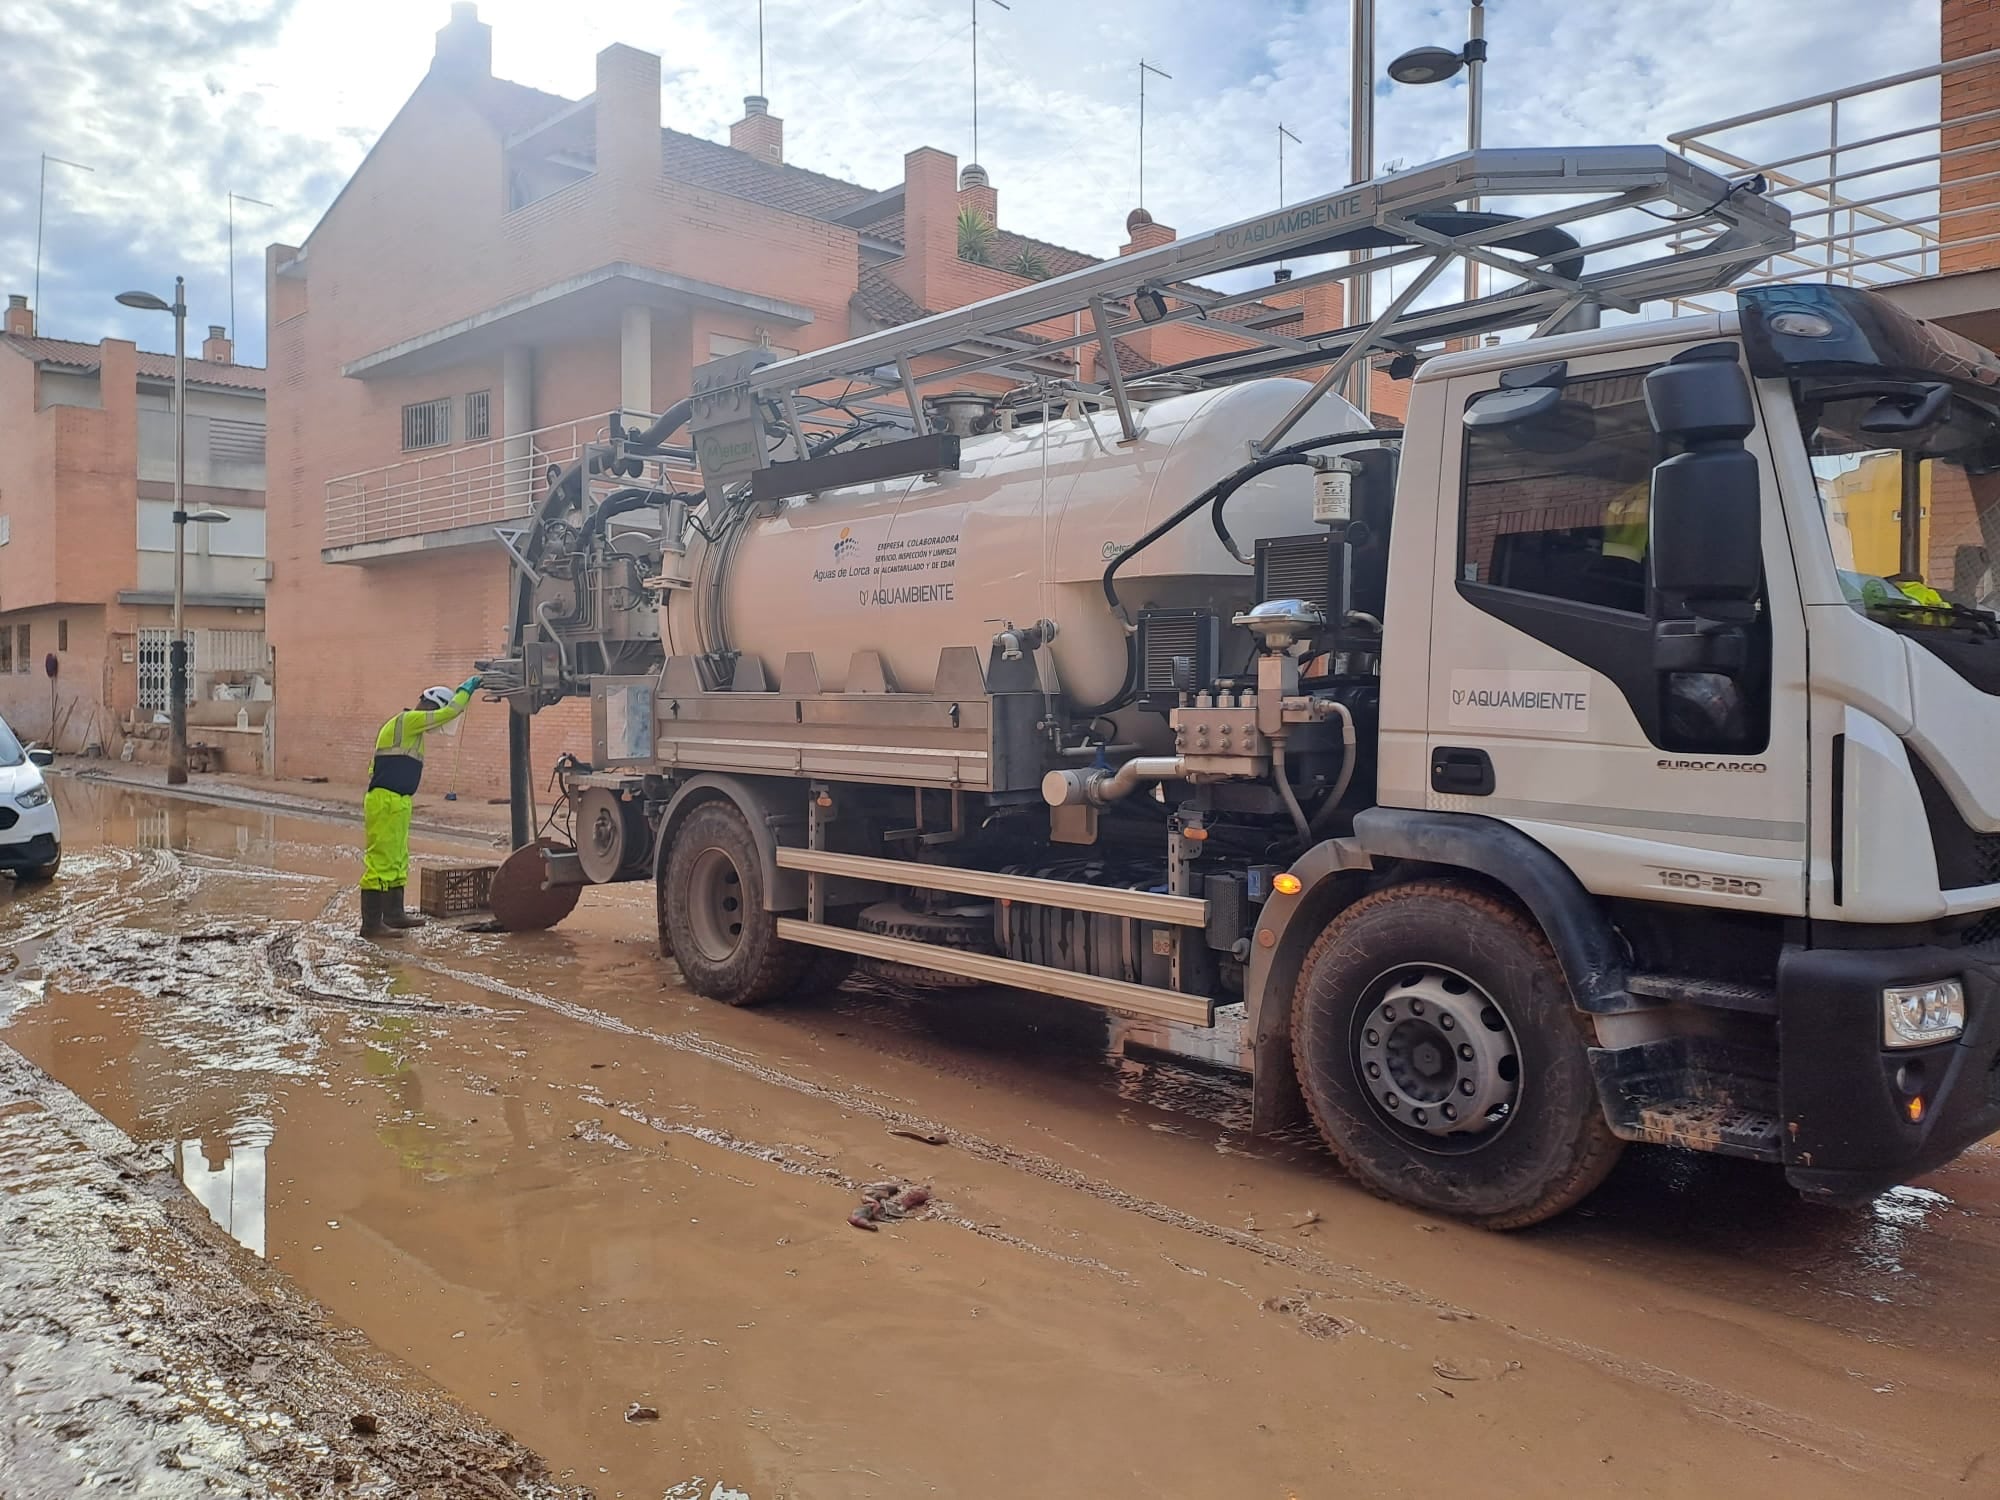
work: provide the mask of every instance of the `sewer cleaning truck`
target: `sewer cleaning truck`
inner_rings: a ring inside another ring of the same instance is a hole
[[[494,908],[515,927],[556,921],[591,884],[653,882],[662,943],[695,993],[741,1006],[832,986],[857,961],[929,986],[1018,987],[1136,1019],[1151,1039],[1248,1071],[1255,1131],[1310,1121],[1354,1177],[1380,1194],[1497,1229],[1537,1223],[1590,1193],[1630,1141],[1769,1162],[1805,1195],[1852,1201],[1932,1169],[2000,1127],[2000,360],[1867,289],[1750,278],[1793,240],[1781,207],[1661,149],[1475,151],[798,357],[752,349],[697,369],[690,398],[657,418],[618,413],[504,540],[516,562],[511,636],[486,685],[509,704],[518,850],[495,881]],[[589,699],[594,753],[558,765],[563,822],[540,840],[529,824],[532,714],[575,696]],[[1408,384],[1405,421],[1373,423],[1347,398],[1373,370]],[[1348,285],[1346,326],[1308,327],[1285,298],[1332,279]],[[1439,276],[1466,261],[1488,268],[1484,296],[1434,301]],[[1155,357],[1186,324],[1212,335],[1181,361]]]

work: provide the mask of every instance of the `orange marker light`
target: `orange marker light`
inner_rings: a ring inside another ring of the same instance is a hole
[[[1288,873],[1282,873],[1273,878],[1273,888],[1280,894],[1289,896],[1298,894],[1302,889],[1302,881],[1295,875]]]
[[[1925,1107],[1922,1096],[1910,1098],[1907,1107],[1908,1117],[1912,1123],[1922,1122]]]

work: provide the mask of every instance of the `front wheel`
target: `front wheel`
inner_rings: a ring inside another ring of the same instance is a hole
[[[697,994],[733,1005],[756,1005],[784,995],[797,988],[813,950],[778,939],[775,915],[766,909],[761,862],[750,828],[740,811],[730,803],[713,800],[693,809],[675,831],[663,865],[659,897],[663,947],[678,963],[689,987]]]
[[[23,870],[17,873],[16,879],[18,884],[34,884],[45,883],[54,879],[60,871],[61,863],[61,855],[59,850],[56,857],[44,865]]]
[[[1376,891],[1339,914],[1310,949],[1293,1002],[1293,1061],[1319,1131],[1346,1168],[1376,1193],[1498,1229],[1520,1228],[1556,1215],[1585,1197],[1609,1172],[1623,1146],[1604,1119],[1587,1054],[1587,1020],[1575,1009],[1559,965],[1542,932],[1516,909],[1486,894],[1438,881]]]

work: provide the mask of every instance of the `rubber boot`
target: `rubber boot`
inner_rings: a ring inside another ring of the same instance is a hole
[[[384,892],[363,888],[360,892],[361,925],[360,934],[365,940],[381,937],[387,930],[384,918]]]
[[[405,908],[405,887],[399,886],[384,890],[384,921],[391,931],[418,928],[427,925],[424,916],[408,912]]]

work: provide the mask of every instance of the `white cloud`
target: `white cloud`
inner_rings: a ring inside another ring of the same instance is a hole
[[[14,116],[0,138],[0,288],[26,291],[32,274],[36,175],[43,150],[95,166],[91,177],[52,170],[43,275],[44,331],[92,339],[114,331],[158,346],[162,331],[109,301],[126,284],[158,287],[185,267],[197,325],[226,318],[225,194],[232,189],[278,205],[239,213],[237,292],[242,357],[262,357],[262,245],[303,237],[426,68],[447,5],[395,0],[193,0],[138,19],[120,0],[10,0],[0,90]],[[981,138],[1007,226],[1101,254],[1115,249],[1136,196],[1136,64],[1141,53],[1175,76],[1149,85],[1147,201],[1155,216],[1186,231],[1244,216],[1276,201],[1276,122],[1304,138],[1288,151],[1287,188],[1295,198],[1347,180],[1347,4],[1331,0],[1013,0],[981,16]],[[1488,6],[1487,141],[1495,146],[1659,141],[1676,129],[1936,60],[1937,0],[1496,0]],[[899,180],[904,151],[928,143],[969,157],[969,0],[766,0],[767,92],[786,124],[788,160],[880,187]],[[495,73],[575,98],[590,91],[596,50],[620,40],[663,55],[666,123],[720,139],[756,82],[755,0],[673,0],[641,8],[598,0],[484,0],[481,16],[495,27]],[[1377,160],[1421,161],[1461,147],[1464,95],[1458,85],[1378,89]],[[1420,0],[1380,0],[1378,65],[1412,44],[1461,40],[1464,10]],[[1935,86],[1891,99],[1850,120],[1850,133],[1935,111]]]

